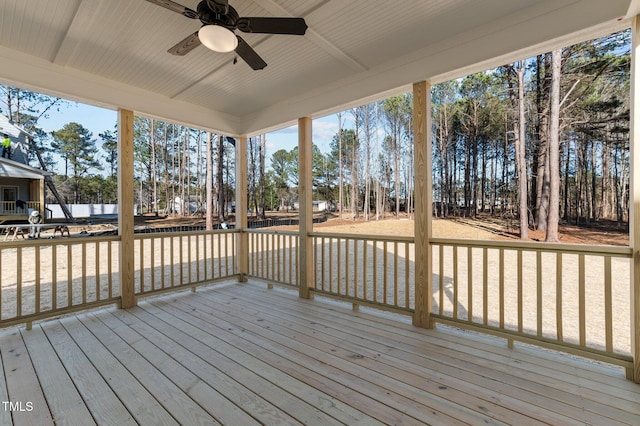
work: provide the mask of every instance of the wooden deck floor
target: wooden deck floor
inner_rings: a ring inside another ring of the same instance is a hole
[[[640,424],[640,386],[625,380],[621,370],[575,360],[558,354],[518,345],[512,351],[501,341],[443,327],[433,330],[419,330],[406,323],[351,310],[319,301],[304,301],[289,292],[268,289],[256,284],[231,284],[145,299],[132,310],[103,309],[36,324],[32,330],[13,328],[0,331],[0,353],[4,373],[0,379],[0,424],[92,424],[216,424],[239,425],[261,424],[364,425],[387,424],[604,424]]]

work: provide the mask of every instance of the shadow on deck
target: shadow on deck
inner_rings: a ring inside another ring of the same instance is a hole
[[[0,378],[0,424],[47,424],[52,422],[74,424],[250,424],[475,424],[486,423],[531,424],[537,422],[555,424],[640,424],[640,386],[624,379],[624,370],[522,345],[509,350],[503,341],[441,326],[434,330],[417,329],[401,319],[350,310],[340,304],[298,299],[297,294],[251,283],[223,285],[139,300],[139,306],[130,310],[102,309],[35,324],[31,330],[13,327],[0,331],[0,353],[4,374]]]

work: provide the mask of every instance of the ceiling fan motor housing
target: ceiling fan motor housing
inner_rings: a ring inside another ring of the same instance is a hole
[[[214,24],[222,26],[231,30],[236,28],[239,15],[233,7],[222,5],[211,0],[203,0],[198,4],[197,9],[198,16],[201,22],[206,25]]]

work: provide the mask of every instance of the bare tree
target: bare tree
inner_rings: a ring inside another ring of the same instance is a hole
[[[206,146],[206,230],[213,230],[213,137],[211,133],[207,131]]]
[[[550,92],[550,97],[549,144],[548,166],[549,174],[549,211],[547,219],[546,242],[558,242],[559,202],[560,175],[559,170],[559,127],[560,105],[560,84],[562,57],[562,49],[552,51],[552,80]]]
[[[520,239],[524,240],[528,240],[528,220],[527,197],[527,189],[528,185],[527,176],[526,153],[526,137],[525,130],[526,126],[525,115],[525,89],[524,82],[525,66],[524,61],[520,61],[517,69],[518,85],[518,119],[517,123],[518,131],[516,139],[516,161],[518,181],[519,220],[520,226]]]

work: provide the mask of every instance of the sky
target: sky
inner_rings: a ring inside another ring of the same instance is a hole
[[[90,131],[96,141],[96,145],[100,148],[102,142],[98,135],[106,130],[115,131],[115,126],[117,122],[117,111],[70,101],[68,106],[63,106],[57,111],[51,111],[47,118],[42,118],[39,122],[42,129],[48,133],[62,129],[66,123],[77,122]],[[312,127],[313,141],[324,154],[330,150],[330,142],[338,130],[338,117],[335,114],[313,120]],[[297,145],[298,131],[296,125],[266,134],[267,154],[268,159],[276,150],[283,149],[289,151]],[[343,114],[343,126],[348,125],[349,119],[348,114]],[[60,164],[55,172],[64,173]]]

